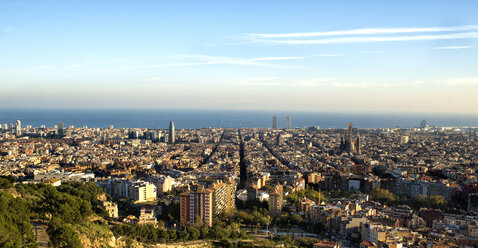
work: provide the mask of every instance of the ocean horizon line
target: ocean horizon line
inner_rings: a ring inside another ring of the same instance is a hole
[[[214,128],[265,128],[272,127],[272,117],[277,115],[277,128],[286,128],[286,117],[290,115],[292,122],[291,128],[298,128],[318,126],[322,128],[346,128],[347,123],[353,123],[356,128],[394,128],[398,126],[405,128],[419,127],[422,120],[427,120],[430,126],[461,127],[471,127],[478,126],[478,115],[462,114],[451,114],[383,113],[358,113],[322,112],[296,112],[229,110],[179,110],[167,109],[145,110],[117,109],[113,110],[101,109],[90,110],[86,109],[77,110],[71,109],[0,109],[0,124],[14,123],[19,119],[23,126],[30,125],[34,127],[51,127],[62,121],[65,126],[104,128],[112,126],[120,128],[139,128],[164,129],[168,127],[169,121],[174,120],[177,129]]]

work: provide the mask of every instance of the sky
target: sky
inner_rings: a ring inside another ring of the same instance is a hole
[[[255,0],[227,1],[140,1],[105,0],[101,1],[76,0],[66,1],[44,1],[0,0],[0,108],[65,108],[240,109],[332,112],[336,111],[399,112],[478,113],[478,1],[403,0],[397,1],[322,0],[306,1]]]

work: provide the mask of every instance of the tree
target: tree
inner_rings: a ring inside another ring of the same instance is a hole
[[[19,198],[14,198],[11,194],[4,192],[0,192],[0,247],[36,247],[35,238],[32,231],[32,227],[30,223],[30,211],[29,207],[25,201]]]
[[[389,190],[378,188],[374,188],[376,189],[372,190],[371,195],[372,199],[382,202],[385,202],[390,203],[396,200],[396,199],[395,195],[388,191]]]
[[[64,247],[81,248],[82,246],[79,240],[78,235],[71,226],[65,223],[61,219],[53,218],[49,223],[47,230],[48,234],[49,232],[50,239],[54,247],[62,248]]]
[[[177,240],[177,231],[175,230],[168,230],[169,238],[170,241],[174,241]]]
[[[4,189],[8,188],[12,188],[14,183],[15,183],[16,179],[14,176],[9,175],[7,176],[0,176],[0,188]]]
[[[187,230],[182,230],[184,231],[181,231],[179,235],[179,239],[183,241],[188,241],[190,237],[190,236]]]
[[[430,196],[428,200],[430,205],[432,208],[443,209],[447,206],[448,203],[447,202],[444,198],[444,197],[440,195],[436,195],[434,196]]]
[[[196,240],[200,237],[201,233],[196,227],[192,226],[191,226],[187,228],[191,240]]]
[[[163,242],[167,242],[170,238],[169,233],[166,229],[160,228],[162,229],[159,229],[158,235],[159,239]]]
[[[212,230],[213,236],[213,237],[220,240],[225,239],[229,237],[229,235],[228,230],[221,226],[216,224],[216,226],[215,224]]]
[[[202,228],[201,226],[200,233],[200,237],[201,239],[205,239],[209,238],[209,228],[205,226],[203,226]]]

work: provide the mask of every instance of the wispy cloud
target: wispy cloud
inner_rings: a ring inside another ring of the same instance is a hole
[[[472,48],[472,46],[446,46],[442,47],[436,47],[436,49],[445,50],[449,50],[464,49]]]
[[[265,33],[259,33],[247,34],[248,39],[247,43],[279,44],[300,45],[313,45],[336,44],[382,42],[405,41],[443,40],[478,38],[478,25],[468,25],[466,26],[434,27],[416,27],[394,28],[366,28],[346,30],[339,30],[320,32],[284,33],[275,33],[271,34]],[[442,47],[437,49],[459,49],[470,48],[466,46],[452,46],[448,47]]]
[[[438,27],[422,27],[400,28],[366,28],[347,30],[341,30],[321,32],[312,32],[290,33],[284,33],[268,34],[264,33],[258,34],[247,34],[252,37],[267,38],[294,38],[317,37],[337,36],[350,35],[364,35],[387,34],[410,33],[439,32],[452,32],[463,31],[478,30],[478,25],[469,25],[465,26]]]
[[[458,78],[442,80],[440,80],[438,81],[444,84],[444,85],[453,86],[465,86],[474,85],[478,85],[478,77],[471,77],[467,78]]]
[[[311,45],[334,44],[361,43],[380,42],[405,41],[412,41],[435,40],[457,39],[478,38],[478,32],[469,32],[465,33],[458,33],[438,35],[425,35],[403,36],[364,36],[356,37],[334,38],[323,39],[307,40],[282,40],[260,39],[254,41],[258,43],[279,44],[304,45]]]
[[[69,67],[73,68],[77,68],[81,66],[78,64],[74,64]]]
[[[170,67],[190,66],[209,65],[229,65],[252,66],[262,67],[279,68],[298,68],[298,66],[283,65],[270,63],[258,62],[259,61],[271,61],[292,60],[303,59],[303,57],[265,57],[251,58],[231,57],[219,56],[197,55],[184,55],[180,56],[176,56],[174,57],[187,60],[186,62],[151,65],[128,67],[122,69],[148,69]]]

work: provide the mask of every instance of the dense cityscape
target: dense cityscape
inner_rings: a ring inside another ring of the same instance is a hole
[[[168,129],[65,127],[61,121],[54,127],[23,127],[21,122],[0,125],[0,196],[4,205],[1,215],[3,223],[10,218],[18,220],[5,225],[0,231],[11,238],[0,239],[1,247],[164,247],[168,244],[172,247],[430,247],[478,247],[478,128],[428,126],[425,119],[414,128],[357,129],[351,123],[341,129],[291,128],[291,117],[287,117],[285,129],[277,129],[277,118],[273,116],[270,128],[222,128],[176,129],[172,120]],[[17,205],[31,213],[26,215],[10,208]]]
[[[236,1],[200,0],[122,0],[108,1],[86,0],[0,0],[0,248],[365,248],[478,248],[478,0],[388,0],[244,0]]]

